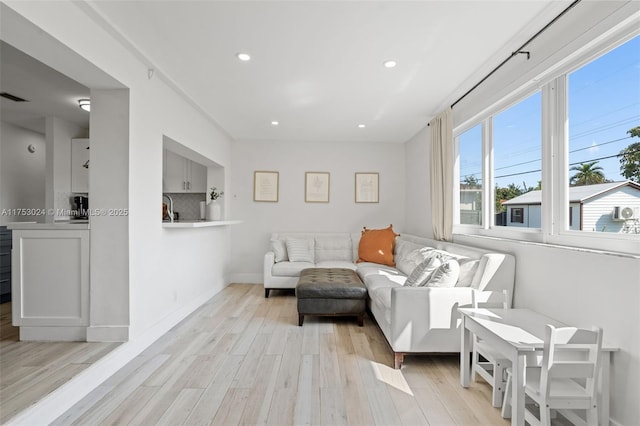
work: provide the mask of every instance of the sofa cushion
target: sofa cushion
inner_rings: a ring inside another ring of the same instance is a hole
[[[272,275],[277,276],[298,277],[303,269],[312,268],[316,265],[310,262],[300,262],[282,261],[284,262],[275,263],[272,267]]]
[[[271,250],[275,255],[274,262],[280,262],[288,260],[286,248],[285,241],[277,239],[271,239]]]
[[[335,260],[352,262],[353,260],[352,242],[349,234],[345,234],[343,235],[338,235],[316,236],[315,241],[315,262],[331,261]]]
[[[391,224],[388,228],[382,229],[370,229],[364,228],[360,239],[357,262],[372,262],[395,267],[394,256],[395,239],[399,234],[394,233]]]
[[[388,277],[400,277],[404,280],[406,276],[394,267],[367,262],[357,264],[357,270],[359,275],[363,279],[371,275],[378,275]]]
[[[341,260],[327,260],[325,261],[317,262],[315,265],[316,268],[344,268],[354,270],[358,267],[351,261]]]
[[[305,262],[314,263],[314,240],[310,239],[300,239],[290,237],[286,239],[286,245],[289,261],[294,262]]]
[[[406,279],[406,277],[402,275],[393,276],[377,275],[369,275],[362,280],[369,291],[373,291],[378,288],[389,287],[394,287],[403,286]]]
[[[432,273],[423,285],[429,287],[454,287],[457,283],[460,271],[460,267],[457,260],[450,258],[451,259],[444,260]]]
[[[403,258],[413,251],[420,248],[425,246],[411,241],[404,240],[398,236],[396,239],[394,256],[397,264],[398,260]]]

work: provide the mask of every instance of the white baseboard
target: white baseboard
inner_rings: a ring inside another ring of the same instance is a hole
[[[86,338],[87,342],[127,342],[129,339],[129,326],[92,326],[87,328],[86,333]]]
[[[20,341],[85,341],[87,336],[86,327],[66,326],[20,326],[19,331]]]
[[[177,324],[214,296],[220,289],[212,289],[169,315],[131,340],[122,344],[75,377],[8,421],[5,425],[31,425],[50,424],[69,409],[148,347]]]
[[[231,279],[230,282],[235,283],[263,284],[263,273],[235,273],[230,276]]]

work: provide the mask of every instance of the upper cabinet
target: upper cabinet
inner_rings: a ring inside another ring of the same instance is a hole
[[[163,192],[176,193],[183,193],[187,192],[202,193],[206,193],[207,177],[207,168],[198,163],[183,157],[165,148],[164,153],[163,182]]]
[[[72,139],[71,148],[71,191],[75,193],[89,193],[89,160],[90,156],[89,145],[90,140],[87,138],[79,138],[75,139]]]

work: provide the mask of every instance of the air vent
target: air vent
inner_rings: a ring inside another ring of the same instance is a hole
[[[15,102],[28,102],[27,100],[11,94],[6,92],[2,92],[1,94],[0,92],[0,97],[2,97],[11,100]]]

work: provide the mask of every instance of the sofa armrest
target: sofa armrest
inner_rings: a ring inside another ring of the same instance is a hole
[[[443,288],[419,287],[396,287],[391,290],[391,327],[392,347],[416,347],[416,343],[420,342],[428,333],[437,330],[454,330],[459,327],[460,317],[457,308],[471,305],[473,288],[465,287]]]
[[[272,275],[272,268],[275,263],[275,253],[271,251],[267,251],[264,257],[263,266],[264,283],[267,287]]]

